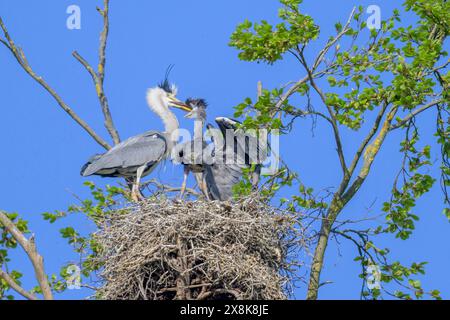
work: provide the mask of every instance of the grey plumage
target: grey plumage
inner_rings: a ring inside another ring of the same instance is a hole
[[[208,193],[208,197],[212,200],[225,201],[232,199],[233,195],[233,187],[238,184],[241,179],[243,174],[242,171],[243,168],[237,165],[233,164],[215,164],[211,165],[205,165],[204,178]]]
[[[181,109],[187,112],[193,111],[191,108],[176,98],[177,91],[175,86],[171,86],[167,79],[158,87],[149,89],[147,93],[147,102],[149,106],[161,119],[165,128],[165,132],[151,131],[132,137],[121,143],[115,146],[107,152],[101,155],[95,155],[84,165],[81,171],[82,176],[98,175],[104,177],[122,177],[127,179],[132,185],[132,190],[131,195],[134,201],[137,201],[143,197],[139,189],[141,178],[151,173],[158,164],[167,157],[179,135],[178,131],[179,125],[177,118],[168,108],[173,107]]]
[[[243,169],[248,168],[250,165],[247,160],[247,155],[245,146],[240,143],[243,140],[237,139],[236,126],[237,122],[231,119],[222,117],[215,120],[218,125],[222,136],[213,138],[213,142],[216,147],[214,151],[214,163],[210,165],[205,165],[204,175],[204,179],[208,193],[208,197],[212,200],[225,201],[232,199],[234,186],[239,183],[243,175]],[[228,131],[232,133],[234,138],[233,145],[227,145],[226,135]],[[213,125],[208,125],[209,130],[213,129]],[[222,139],[222,143],[218,143],[217,138]],[[243,155],[245,159],[238,158]]]
[[[132,137],[125,141],[117,145],[103,155],[97,155],[93,157],[83,169],[81,173],[84,176],[97,175],[105,177],[123,177],[127,178],[136,176],[137,169],[141,167],[145,167],[143,176],[150,174],[155,165],[161,161],[165,156],[167,152],[167,138],[164,133],[156,131],[147,131],[149,132]]]
[[[260,148],[258,139],[254,136],[248,135],[238,129],[239,122],[235,120],[223,117],[215,119],[219,129],[213,131],[214,127],[211,125],[206,126],[212,134],[213,143],[208,145],[202,138],[198,131],[203,128],[206,117],[206,105],[202,103],[202,99],[188,101],[192,103],[193,111],[191,117],[196,118],[195,140],[179,145],[176,150],[177,160],[185,166],[185,175],[182,187],[182,195],[186,185],[187,173],[194,172],[198,185],[209,200],[227,201],[233,198],[233,188],[241,179],[243,175],[243,169],[250,167],[255,158],[259,156],[252,153],[259,153]],[[196,140],[201,150],[195,150],[193,146]]]

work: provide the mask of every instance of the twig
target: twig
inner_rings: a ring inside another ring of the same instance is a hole
[[[332,110],[332,106],[329,105],[325,96],[314,80],[313,69],[310,69],[302,52],[300,52],[300,60],[308,75],[308,78],[311,85],[320,97],[327,109],[330,117],[336,144],[337,151],[343,173],[344,177],[348,176],[348,169],[346,163],[342,144],[338,126],[335,112]]]
[[[167,185],[161,183],[155,179],[152,179],[148,181],[141,184],[141,187],[144,188],[150,185],[153,185],[165,192],[169,193],[174,192],[180,192],[182,188],[178,187],[174,187]],[[185,188],[185,192],[195,196],[200,196],[201,194],[190,188]]]
[[[341,31],[335,38],[328,42],[326,46],[320,51],[311,70],[314,74],[314,72],[322,62],[325,56],[331,47],[341,38],[342,38],[349,29],[350,24],[356,10],[356,7],[354,7],[345,25]]]

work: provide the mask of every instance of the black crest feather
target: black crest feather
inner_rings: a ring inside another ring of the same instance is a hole
[[[188,105],[191,105],[199,107],[207,108],[208,106],[208,104],[206,100],[201,98],[188,98],[185,103]]]
[[[173,87],[169,80],[169,78],[170,74],[174,67],[174,65],[169,65],[169,66],[166,71],[165,78],[158,86],[162,89],[168,93],[173,93]]]

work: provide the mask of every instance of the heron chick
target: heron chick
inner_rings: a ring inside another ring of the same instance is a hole
[[[187,179],[190,172],[194,173],[195,178],[198,186],[206,197],[207,193],[203,177],[204,166],[208,164],[208,161],[206,161],[205,152],[208,146],[203,138],[203,130],[206,119],[206,114],[207,102],[203,99],[195,99],[191,98],[186,100],[186,105],[190,106],[193,110],[184,117],[194,119],[194,140],[179,145],[175,151],[175,155],[180,163],[183,164],[184,168],[183,182],[181,187],[180,196],[182,197],[186,191]]]

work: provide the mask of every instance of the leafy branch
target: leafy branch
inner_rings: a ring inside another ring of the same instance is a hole
[[[35,242],[34,236],[28,239],[24,235],[22,231],[16,226],[6,213],[0,211],[0,223],[11,235],[23,249],[27,255],[33,266],[40,289],[43,295],[45,300],[53,300],[53,295],[44,268],[44,262],[42,256],[38,253]],[[3,271],[1,271],[0,276],[2,278],[10,285],[12,289],[16,291],[20,294],[30,299],[35,299],[34,295],[31,294],[26,291],[11,277]]]

